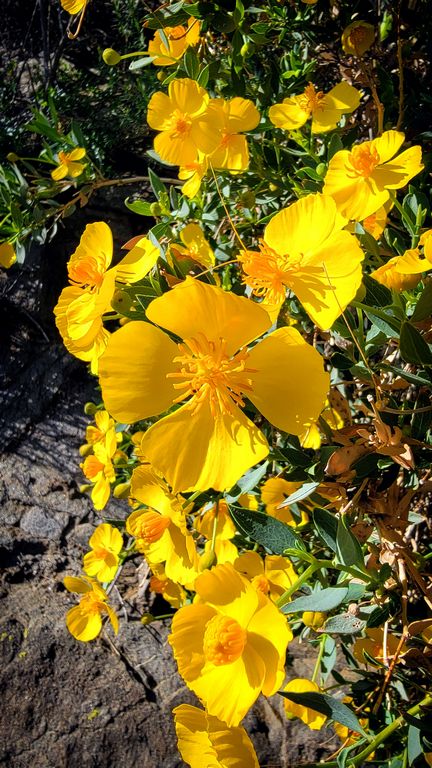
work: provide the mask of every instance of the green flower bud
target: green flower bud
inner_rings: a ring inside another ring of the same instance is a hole
[[[115,66],[121,61],[122,57],[118,52],[111,48],[107,48],[102,52],[102,57],[105,63],[109,66]]]
[[[13,152],[11,152],[7,154],[6,158],[9,162],[14,163],[15,163],[20,159],[18,155],[17,155]]]
[[[124,499],[128,498],[130,491],[130,482],[124,482],[117,485],[116,485],[113,491],[113,494],[115,498]]]
[[[112,299],[111,304],[112,308],[117,312],[121,313],[124,312],[128,312],[131,308],[132,304],[132,300],[129,294],[124,290],[116,290]]]
[[[324,177],[327,171],[327,165],[324,163],[319,163],[317,167],[316,168],[316,172],[320,177]]]
[[[84,413],[88,416],[94,416],[97,410],[97,406],[92,402],[90,401],[85,404],[84,409]]]
[[[93,451],[93,447],[91,445],[87,444],[83,444],[79,449],[79,453],[81,457],[85,458],[86,456],[91,455]]]
[[[151,623],[155,620],[155,618],[151,613],[147,612],[142,615],[140,620],[143,625],[145,626]]]
[[[155,202],[150,205],[150,211],[152,216],[156,217],[161,215],[163,211],[161,206],[159,202]]]

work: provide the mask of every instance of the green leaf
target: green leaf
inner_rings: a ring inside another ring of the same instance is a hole
[[[183,66],[188,76],[189,77],[196,81],[199,75],[200,69],[199,61],[195,52],[192,48],[188,48],[185,53],[183,59]]]
[[[430,387],[431,383],[431,379],[427,379],[425,376],[421,376],[417,374],[413,374],[409,372],[392,365],[381,363],[379,368],[382,370],[390,371],[394,373],[398,376],[410,383],[422,386],[426,386]]]
[[[297,704],[307,707],[316,711],[360,734],[367,738],[367,735],[361,726],[354,712],[346,705],[328,694],[315,692],[306,692],[298,693],[283,691],[278,691],[281,695]]]
[[[126,198],[124,202],[127,208],[136,214],[149,217],[152,216],[151,209],[151,204],[145,201],[141,200],[129,201],[129,198]]]
[[[208,84],[210,72],[210,68],[207,64],[200,72],[198,78],[197,76],[197,81],[200,86],[204,88],[206,88],[207,84]]]
[[[291,494],[279,505],[279,509],[296,504],[301,501],[307,498],[318,488],[319,484],[318,482],[309,482],[303,484],[299,489]]]
[[[154,171],[150,167],[148,170],[148,174],[151,187],[158,201],[164,196],[169,197],[165,186]]]
[[[429,280],[426,284],[418,300],[413,314],[411,318],[411,322],[419,322],[427,318],[432,315],[432,280]]]
[[[287,525],[276,519],[266,514],[259,512],[255,512],[242,508],[230,509],[230,514],[239,531],[267,549],[274,554],[282,555],[286,549],[305,549],[302,541],[298,535]]]
[[[359,633],[366,627],[366,621],[357,617],[350,613],[339,614],[339,615],[330,617],[326,622],[323,629],[326,633],[333,634],[331,633],[340,634],[354,634]]]
[[[400,352],[402,357],[406,362],[421,365],[432,365],[432,352],[430,347],[423,338],[418,330],[410,323],[406,321],[402,324],[400,338]]]
[[[363,305],[358,304],[360,308],[364,309],[365,313],[369,320],[388,336],[391,337],[399,336],[400,327],[400,323],[389,311],[372,309]],[[354,303],[357,306],[357,302]]]
[[[385,307],[392,304],[392,295],[390,290],[385,286],[379,283],[371,277],[366,274],[363,279],[363,282],[366,288],[366,294],[363,300],[363,303],[368,306]]]
[[[316,508],[313,512],[313,522],[319,536],[327,545],[332,551],[337,552],[337,547],[336,543],[338,524],[338,520],[334,514],[322,508]]]
[[[344,601],[348,594],[348,589],[345,587],[331,587],[320,589],[310,594],[295,599],[283,606],[281,609],[283,613],[288,614],[306,611],[319,611],[326,612],[334,609]]]
[[[230,504],[236,501],[241,495],[249,492],[255,488],[266,473],[268,465],[268,460],[245,473],[238,481],[225,495],[226,501]]]
[[[349,529],[347,525],[347,521],[346,517],[340,517],[337,524],[336,547],[336,554],[340,563],[347,566],[357,565],[363,567],[364,565],[364,558],[361,546],[355,537]]]
[[[420,733],[419,729],[411,725],[410,725],[408,729],[407,749],[408,751],[408,762],[410,767],[418,757],[423,754],[423,750],[420,737]]]

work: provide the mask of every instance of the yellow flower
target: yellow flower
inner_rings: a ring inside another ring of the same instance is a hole
[[[88,446],[92,446],[99,442],[103,442],[108,437],[110,441],[119,442],[119,435],[121,437],[121,433],[116,433],[115,428],[115,421],[111,418],[106,410],[98,410],[95,414],[95,425],[89,425],[86,429],[86,438]]]
[[[184,340],[177,344],[159,328],[145,322],[131,322],[112,335],[100,365],[100,381],[106,407],[119,421],[130,423],[163,413],[179,402],[183,405],[151,426],[141,441],[141,449],[153,466],[163,474],[175,492],[208,489],[224,490],[231,487],[248,468],[265,458],[269,449],[264,435],[241,411],[246,396],[270,423],[291,434],[301,433],[307,421],[316,417],[320,411],[328,389],[329,377],[323,370],[320,355],[292,328],[279,328],[249,350],[246,346],[267,331],[272,322],[266,312],[254,302],[188,277],[185,281],[152,302],[145,313],[150,320]]]
[[[70,14],[73,15],[80,13],[84,9],[87,4],[88,0],[60,0],[62,8]]]
[[[275,555],[267,555],[264,560],[260,556],[257,552],[248,551],[240,555],[233,564],[235,569],[249,580],[255,588],[274,601],[276,601],[298,579],[291,562],[287,559],[281,556]]]
[[[133,283],[145,276],[156,263],[159,256],[159,249],[146,238],[142,238],[129,252],[116,267],[109,269],[113,255],[113,240],[110,228],[103,222],[96,222],[86,226],[77,248],[68,263],[68,274],[71,285],[63,289],[54,311],[57,327],[69,352],[80,359],[91,363],[92,372],[96,374],[98,360],[105,348],[109,337],[108,331],[103,327],[102,316],[111,309],[111,303],[114,293],[116,280],[123,283]]]
[[[145,510],[138,508],[126,520],[126,531],[136,538],[136,548],[145,555],[151,566],[164,563],[166,577],[178,583],[187,585],[193,581],[198,573],[198,558],[193,538],[187,529],[185,511],[182,507],[183,499],[172,494],[164,481],[148,466],[141,466],[134,470],[131,481],[131,497],[146,506]]]
[[[301,704],[297,704],[290,700],[284,697],[283,699],[284,709],[288,719],[299,718],[312,730],[321,730],[326,720],[326,716],[315,711]],[[297,678],[288,682],[283,691],[295,693],[312,692],[319,692],[319,688],[317,684],[307,679]]]
[[[85,577],[64,577],[64,584],[67,590],[82,595],[79,604],[68,611],[66,617],[66,624],[69,631],[76,639],[85,642],[95,639],[102,629],[102,615],[107,614],[116,635],[118,631],[118,619],[113,609],[107,603],[108,596],[103,588],[93,579]]]
[[[93,446],[94,454],[87,456],[84,461],[80,466],[86,478],[92,481],[93,485],[91,493],[91,499],[96,510],[101,511],[106,505],[110,496],[110,488],[116,477],[114,468],[111,460],[115,454],[116,448],[116,444],[113,445],[109,437],[104,441]]]
[[[350,150],[341,150],[331,158],[325,180],[323,194],[332,196],[335,201],[339,212],[348,219],[363,220],[375,212],[390,200],[390,191],[403,187],[424,168],[421,159],[421,147],[416,145],[395,156],[404,141],[404,134],[394,130],[384,132],[379,138],[356,145]]]
[[[302,482],[290,482],[281,477],[270,477],[264,483],[261,488],[261,499],[266,509],[267,514],[289,525],[294,526],[298,525],[298,521],[294,517],[289,506],[279,509],[280,505],[292,494],[300,488]],[[301,512],[301,524],[308,522],[308,517],[306,513]]]
[[[173,711],[179,751],[183,760],[192,768],[256,768],[260,767],[252,744],[244,729],[240,727],[229,728],[219,719],[193,706],[187,704],[183,704],[176,707]]]
[[[426,267],[420,258],[420,252],[416,249],[406,251],[402,256],[392,257],[383,265],[372,272],[371,277],[388,288],[399,292],[415,288],[421,278],[418,272],[408,271],[411,265],[411,269],[416,267],[420,264],[421,272],[432,268],[432,263]],[[402,270],[408,269],[406,272]]]
[[[211,550],[212,537],[215,536],[215,542],[214,551],[216,558],[218,564],[229,562],[233,562],[238,556],[238,552],[237,547],[230,541],[236,535],[236,528],[230,516],[228,506],[224,500],[220,500],[218,504],[214,504],[209,508],[205,509],[201,517],[196,518],[195,523],[195,530],[209,540],[205,546],[205,555]]]
[[[326,619],[327,615],[326,613],[320,612],[307,611],[302,613],[302,620],[305,626],[315,629],[322,627]]]
[[[83,560],[84,570],[88,576],[95,577],[101,582],[110,582],[115,577],[119,563],[119,554],[123,547],[123,538],[119,530],[107,523],[103,523],[97,527],[89,540],[89,544],[92,550],[85,555]]]
[[[218,142],[218,133],[213,126],[206,124],[201,125],[201,121],[208,107],[209,97],[206,91],[198,85],[196,81],[185,78],[171,81],[168,87],[168,95],[158,91],[151,97],[148,108],[147,120],[150,127],[159,131],[154,140],[154,149],[163,161],[174,165],[185,166],[198,160],[199,152],[209,154],[214,150]]]
[[[260,252],[248,251],[241,252],[239,258],[244,271],[244,282],[251,287],[254,295],[263,298],[264,308],[268,306],[272,314],[279,309],[285,298],[287,287],[295,294],[315,324],[322,329],[329,329],[356,294],[362,279],[361,261],[365,258],[356,238],[343,229],[346,222],[340,215],[336,206],[330,198],[320,194],[310,194],[275,214],[265,229],[263,239],[260,244]]]
[[[198,263],[204,267],[211,268],[215,263],[215,258],[214,253],[209,243],[205,238],[204,233],[200,225],[195,222],[191,222],[182,229],[179,234],[183,245],[173,244],[170,248],[170,253],[180,260],[185,258]]]
[[[155,593],[161,595],[166,602],[176,609],[180,608],[186,601],[186,592],[182,587],[171,579],[168,578],[162,565],[158,564],[153,564],[152,567],[153,574],[150,579],[149,588]]]
[[[50,173],[54,181],[58,181],[66,177],[76,178],[76,177],[80,176],[86,166],[86,163],[76,162],[85,157],[86,151],[84,148],[77,147],[69,153],[61,151],[58,154],[58,167]]]
[[[164,36],[168,43],[168,47],[162,38],[160,30],[156,31],[153,39],[149,41],[148,48],[149,54],[155,57],[152,63],[158,66],[170,66],[174,64],[181,58],[188,47],[198,43],[200,34],[200,23],[197,19],[189,18],[187,27],[180,25],[173,27],[163,27]]]
[[[182,165],[179,170],[178,176],[179,180],[184,181],[184,183],[181,189],[182,193],[192,199],[198,192],[203,178],[206,174],[208,169],[208,157],[201,152],[198,152],[197,159],[192,162]]]
[[[292,636],[284,617],[270,600],[257,590],[228,563],[214,567],[199,576],[194,584],[199,600],[193,604],[181,608],[174,617],[172,624],[172,633],[169,638],[180,673],[188,686],[203,702],[209,714],[219,718],[230,726],[236,726],[256,700],[260,692],[268,697],[276,692],[283,679],[286,648]]]
[[[365,651],[372,657],[382,662],[387,658],[387,660],[392,658],[396,652],[399,644],[399,640],[396,636],[389,632],[386,639],[386,648],[384,648],[384,632],[382,627],[366,630],[366,637],[357,639],[354,644],[352,651],[354,657],[361,663],[367,663],[363,653]]]
[[[300,438],[301,446],[307,449],[319,450],[321,444],[321,431],[318,421],[309,425],[305,433]],[[344,425],[344,421],[343,419],[336,409],[331,407],[327,400],[326,406],[320,415],[320,418],[324,420],[333,431],[341,429]]]
[[[16,254],[14,248],[9,242],[0,243],[0,266],[6,269],[10,268],[16,261]]]
[[[240,133],[253,130],[260,121],[260,115],[252,101],[238,97],[228,100],[218,99],[211,100],[207,111],[201,122],[202,126],[206,126],[209,133],[217,128],[219,135],[217,146],[208,160],[215,169],[225,169],[232,172],[240,172],[247,169],[249,165],[249,152],[246,137]]]
[[[312,133],[320,133],[328,131],[336,127],[343,114],[350,114],[359,106],[361,93],[347,82],[343,81],[326,93],[317,90],[311,82],[301,95],[285,98],[282,103],[271,106],[269,112],[269,118],[275,126],[285,130],[295,130],[303,126],[310,117],[312,117]]]
[[[345,28],[342,34],[342,47],[345,53],[355,55],[359,57],[363,56],[366,51],[373,45],[375,37],[375,28],[370,24],[360,20],[358,20],[353,22]]]

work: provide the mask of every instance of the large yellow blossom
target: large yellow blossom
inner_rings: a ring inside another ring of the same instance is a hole
[[[149,126],[159,132],[154,140],[154,149],[163,161],[176,165],[185,166],[196,161],[200,151],[205,154],[210,154],[217,146],[219,135],[213,126],[201,121],[208,107],[209,97],[206,91],[193,80],[185,78],[171,81],[168,87],[168,95],[161,92],[154,93],[149,102],[147,118]]]
[[[68,611],[66,617],[66,624],[69,631],[76,639],[85,642],[93,640],[100,632],[102,628],[102,615],[107,615],[117,635],[118,629],[118,619],[114,611],[107,602],[108,596],[104,589],[93,579],[86,577],[64,577],[64,584],[67,590],[81,595],[79,604]]]
[[[193,706],[186,704],[180,704],[173,711],[179,751],[184,761],[192,768],[256,768],[260,767],[252,744],[244,729],[240,727],[228,728],[226,724],[219,719]]]
[[[76,177],[80,176],[87,164],[79,162],[77,162],[85,157],[86,151],[84,148],[77,147],[69,153],[61,151],[58,154],[58,167],[51,172],[51,175],[54,181],[58,181],[66,177],[76,178]]]
[[[355,296],[362,279],[361,263],[364,255],[355,237],[343,229],[346,223],[331,198],[318,194],[311,194],[297,201],[287,208],[280,211],[273,217],[265,229],[259,252],[249,250],[241,252],[240,259],[244,272],[244,281],[272,312],[277,311],[284,300],[288,288],[295,294],[315,324],[324,329],[328,329]]]
[[[103,327],[102,316],[111,309],[111,303],[115,289],[115,281],[123,283],[133,283],[145,276],[155,264],[159,256],[159,249],[146,238],[142,238],[129,252],[116,267],[109,269],[113,255],[113,238],[109,226],[102,221],[87,225],[76,250],[72,255],[68,263],[68,274],[71,285],[63,289],[54,311],[57,327],[69,352],[80,359],[91,363],[93,372],[97,372],[97,361],[104,350],[109,336],[108,331]]]
[[[156,30],[154,37],[149,41],[148,48],[149,55],[155,56],[152,63],[158,66],[170,66],[174,64],[181,58],[188,47],[198,44],[200,33],[200,23],[197,19],[189,18],[187,27],[180,25],[173,27],[164,27],[163,31],[164,35],[164,40],[159,30]],[[166,41],[169,43],[167,48]]]
[[[234,172],[239,172],[247,169],[249,165],[249,154],[246,136],[240,135],[244,132],[253,130],[258,124],[260,120],[260,114],[251,100],[238,97],[228,100],[218,99],[211,100],[206,114],[201,122],[202,126],[206,125],[209,133],[217,128],[219,135],[217,147],[208,160],[215,169],[224,169]]]
[[[269,110],[269,118],[274,125],[285,130],[295,130],[303,126],[309,118],[312,118],[312,133],[319,133],[325,132],[335,128],[343,114],[350,114],[359,106],[361,93],[347,82],[342,81],[327,93],[317,91],[314,85],[310,82],[302,94],[286,98],[280,103],[271,106]]]
[[[288,719],[299,718],[312,730],[321,730],[326,720],[326,716],[302,704],[297,704],[290,700],[284,697],[283,701],[284,705],[284,709]],[[319,692],[319,688],[317,684],[310,680],[302,678],[297,678],[288,682],[283,690],[289,692],[295,693],[312,692]]]
[[[416,144],[395,157],[405,138],[403,133],[393,130],[384,132],[379,138],[356,145],[350,150],[340,150],[330,160],[323,191],[325,195],[329,195],[335,200],[339,212],[348,219],[363,220],[376,211],[390,200],[391,191],[403,187],[424,168],[421,159],[421,147]]]
[[[245,471],[267,455],[269,449],[264,434],[243,414],[244,398],[248,398],[273,425],[291,434],[301,434],[306,423],[320,412],[329,386],[328,376],[323,370],[320,355],[292,328],[279,328],[249,350],[248,345],[268,330],[272,322],[268,315],[257,303],[188,277],[185,281],[152,302],[147,309],[147,318],[184,340],[178,344],[159,328],[144,322],[130,322],[112,335],[100,365],[100,380],[105,404],[110,413],[120,421],[130,423],[163,413],[176,404],[182,403],[181,407],[152,425],[141,441],[141,449],[153,466],[163,474],[175,492],[208,489],[224,490],[231,487]]]
[[[375,38],[375,29],[373,25],[361,20],[356,20],[347,26],[342,33],[342,47],[345,53],[352,54],[359,57],[363,56],[366,51],[373,45]]]
[[[89,540],[91,551],[84,556],[83,565],[85,573],[89,576],[95,577],[101,582],[110,582],[115,577],[119,564],[119,554],[123,547],[123,537],[118,529],[107,523],[101,523],[95,530]]]
[[[261,692],[268,697],[276,692],[283,679],[286,648],[292,636],[284,617],[272,602],[229,564],[223,564],[215,567],[199,576],[195,583],[198,601],[179,610],[173,619],[172,632],[169,638],[180,673],[187,684],[203,702],[208,713],[235,727],[240,722]]]

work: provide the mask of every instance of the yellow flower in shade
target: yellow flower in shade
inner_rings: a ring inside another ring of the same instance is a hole
[[[229,562],[233,562],[238,556],[238,550],[231,540],[236,535],[236,528],[230,516],[228,506],[224,500],[220,500],[217,504],[213,504],[203,512],[202,516],[195,518],[195,530],[208,540],[205,546],[205,555],[210,551],[213,537],[215,537],[214,553],[218,564]]]
[[[318,422],[309,425],[305,433],[300,438],[300,443],[303,448],[316,450],[320,448],[321,444],[321,430]],[[320,418],[324,420],[333,431],[341,429],[344,425],[344,420],[336,409],[331,407],[327,400],[326,406],[320,415]]]
[[[373,239],[379,240],[387,225],[388,219],[388,214],[393,204],[390,200],[385,205],[380,207],[377,211],[363,220],[362,224],[365,230],[375,238]]]
[[[343,229],[346,223],[332,200],[320,194],[310,194],[275,214],[265,229],[259,252],[246,250],[240,253],[239,257],[244,273],[243,281],[252,288],[254,295],[262,298],[264,308],[268,307],[271,314],[277,313],[285,298],[287,287],[295,294],[314,323],[323,329],[329,329],[356,294],[362,279],[361,263],[364,255],[355,237]]]
[[[161,595],[166,602],[176,609],[180,608],[186,601],[186,593],[182,586],[167,577],[163,566],[159,564],[154,564],[152,567],[153,574],[150,579],[149,588],[155,593]]]
[[[85,555],[83,561],[84,572],[89,576],[95,577],[101,582],[109,582],[113,580],[117,572],[119,564],[119,554],[123,547],[123,538],[119,530],[107,523],[103,523],[97,527],[89,540],[89,544],[92,550]]]
[[[158,91],[151,97],[148,108],[147,119],[149,126],[159,132],[154,140],[154,148],[162,160],[173,165],[185,166],[198,160],[199,152],[209,154],[216,148],[219,138],[216,128],[201,121],[209,105],[209,97],[206,91],[198,85],[196,81],[185,78],[171,81],[168,87],[168,95]]]
[[[312,133],[321,133],[331,130],[337,126],[343,114],[351,114],[359,105],[361,95],[359,91],[343,80],[327,93],[317,91],[313,84],[309,83],[304,92],[297,96],[285,98],[283,102],[269,107],[269,119],[275,126],[285,130],[295,130],[302,127],[312,117]]]
[[[289,525],[294,526],[307,523],[309,519],[307,513],[302,510],[300,523],[295,517],[288,506],[279,509],[280,505],[292,494],[300,488],[302,482],[290,482],[281,477],[272,477],[267,479],[261,488],[261,499],[266,508],[267,514]]]
[[[208,157],[202,153],[198,151],[197,159],[180,167],[178,175],[179,180],[183,181],[184,183],[181,189],[182,193],[192,199],[199,191],[203,177],[206,175],[208,168]]]
[[[107,615],[116,635],[118,631],[118,619],[113,609],[107,603],[108,597],[104,589],[93,579],[86,577],[65,577],[63,583],[68,591],[81,595],[79,604],[68,611],[66,617],[66,624],[69,631],[76,639],[85,642],[95,639],[102,629],[102,616]]]
[[[170,246],[170,252],[177,260],[188,259],[208,268],[214,266],[215,262],[214,252],[205,237],[202,229],[198,223],[191,222],[182,229],[179,234],[182,245],[174,244]]]
[[[268,697],[277,691],[283,679],[286,648],[292,636],[284,617],[270,600],[235,570],[231,564],[222,564],[198,576],[195,585],[198,601],[179,610],[173,618],[172,633],[169,638],[180,673],[188,686],[203,702],[209,715],[219,718],[229,726],[237,726],[261,692]]]
[[[290,700],[284,697],[283,701],[285,713],[288,719],[299,718],[312,730],[321,730],[326,720],[326,716],[317,712],[312,709],[301,704],[297,704]],[[319,692],[319,688],[317,684],[307,679],[297,678],[288,682],[283,691],[295,693],[312,692]]]
[[[366,629],[366,637],[356,639],[352,651],[355,658],[361,663],[367,663],[366,659],[363,653],[365,651],[372,657],[383,663],[385,659],[390,660],[396,652],[399,645],[399,640],[392,632],[387,633],[386,646],[384,649],[384,632],[382,627],[380,628]]]
[[[58,181],[66,177],[76,178],[81,175],[86,165],[85,163],[77,162],[85,158],[86,150],[83,148],[78,147],[68,154],[62,151],[58,152],[58,167],[50,173],[54,181]]]
[[[219,719],[191,705],[183,704],[176,707],[173,711],[179,751],[183,760],[192,768],[247,768],[259,768],[259,764],[252,744],[244,729],[240,727],[228,728],[226,724]]]
[[[327,613],[319,612],[307,611],[302,613],[302,620],[305,626],[309,627],[313,629],[318,629],[322,627],[327,617]]]
[[[91,493],[91,499],[96,510],[100,511],[105,507],[109,499],[110,495],[111,484],[115,481],[116,476],[114,467],[111,460],[116,452],[116,443],[113,444],[108,436],[108,439],[100,443],[96,443],[93,447],[94,454],[86,456],[86,457],[80,466],[86,478],[94,484]]]
[[[88,446],[92,446],[97,443],[102,442],[106,439],[110,440],[110,444],[116,443],[121,440],[121,433],[116,433],[115,428],[115,421],[111,418],[106,410],[98,410],[94,415],[95,425],[89,425],[86,429],[86,438]]]
[[[392,257],[383,265],[371,273],[371,277],[388,288],[399,292],[415,288],[422,277],[419,273],[432,268],[432,264],[428,263],[428,267],[424,266],[424,260],[420,260],[420,253],[418,249],[412,249],[407,251],[401,256]],[[408,270],[416,269],[420,266],[420,270],[412,272]]]
[[[79,13],[84,9],[87,4],[88,0],[60,0],[62,8],[70,14],[75,15]]]
[[[130,322],[112,335],[100,365],[100,382],[106,407],[113,416],[122,422],[130,423],[163,413],[176,404],[182,403],[181,407],[153,424],[141,440],[141,449],[153,466],[163,474],[175,492],[207,489],[224,490],[231,487],[248,468],[265,458],[269,449],[264,434],[243,414],[244,398],[248,398],[270,423],[291,434],[302,432],[306,423],[320,412],[329,386],[328,374],[324,372],[319,354],[292,328],[279,328],[249,350],[248,344],[266,332],[272,323],[268,314],[256,303],[189,277],[185,281],[149,304],[146,312],[148,319],[184,340],[178,344],[159,328],[144,322]]]
[[[209,158],[209,162],[215,169],[224,169],[234,172],[240,172],[246,170],[249,165],[249,153],[246,137],[240,134],[254,129],[260,121],[260,115],[252,101],[238,97],[228,100],[218,99],[211,100],[207,111],[201,122],[202,126],[206,126],[209,133],[213,130],[218,129],[219,137],[216,148]]]
[[[392,191],[403,187],[424,168],[421,159],[421,147],[416,145],[395,156],[404,141],[404,134],[394,130],[384,132],[379,138],[356,145],[350,150],[341,150],[331,158],[325,180],[323,193],[332,197],[335,201],[340,214],[348,219],[363,220],[375,212],[390,200]]]
[[[294,584],[298,577],[294,570],[292,564],[288,559],[281,556],[273,555],[267,555],[263,560],[257,552],[248,551],[240,555],[233,564],[235,569],[249,580],[256,589],[260,591],[274,601],[275,601]]]
[[[148,466],[141,466],[134,470],[131,480],[131,497],[147,507],[146,509],[138,508],[126,520],[126,529],[129,534],[135,537],[137,550],[143,553],[151,566],[164,563],[166,577],[180,584],[191,584],[198,573],[198,558],[193,538],[187,530],[185,512],[182,506],[183,499],[172,494],[164,481]]]
[[[158,66],[170,66],[176,63],[183,55],[189,46],[193,46],[198,43],[200,34],[200,23],[197,19],[189,18],[187,27],[180,25],[173,27],[164,27],[163,31],[165,40],[163,39],[159,30],[156,31],[153,39],[149,41],[148,48],[149,55],[155,56],[152,63]],[[168,42],[168,47],[165,43]]]
[[[16,261],[16,254],[14,249],[12,245],[8,242],[0,243],[0,267],[7,269],[11,267]]]
[[[76,250],[68,262],[68,274],[71,285],[63,289],[54,311],[57,327],[69,352],[80,359],[91,363],[92,372],[96,374],[98,360],[105,348],[110,333],[103,327],[102,316],[111,309],[111,303],[115,289],[115,282],[132,283],[142,279],[156,263],[159,256],[159,249],[146,238],[141,238],[116,267],[109,268],[113,255],[113,238],[110,228],[103,221],[87,225]]]
[[[374,26],[366,22],[359,20],[353,22],[345,28],[342,34],[342,47],[345,53],[355,55],[359,57],[363,56],[366,51],[373,45],[375,38],[375,30]]]

